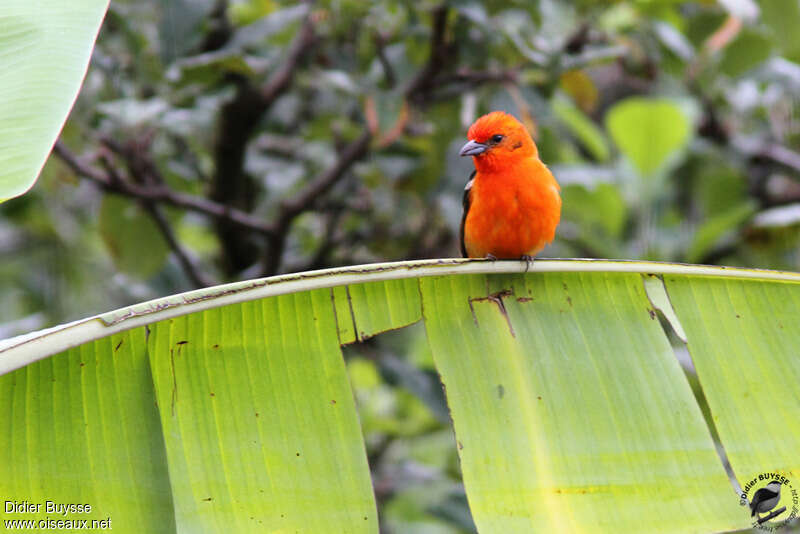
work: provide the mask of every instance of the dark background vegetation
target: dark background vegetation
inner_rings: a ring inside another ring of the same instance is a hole
[[[114,0],[104,23],[84,86],[54,154],[33,191],[0,207],[0,268],[6,288],[0,296],[0,338],[200,286],[289,272],[370,262],[456,256],[462,192],[472,163],[456,155],[468,125],[479,115],[498,108],[514,113],[532,130],[543,158],[562,185],[564,209],[556,240],[541,256],[643,259],[799,270],[800,220],[800,3],[796,0],[644,1],[356,1],[292,3],[269,0]],[[388,532],[459,532],[471,530],[448,418],[420,326],[346,349],[374,474],[383,527]]]

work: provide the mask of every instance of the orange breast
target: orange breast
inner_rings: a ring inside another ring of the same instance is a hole
[[[483,258],[490,254],[498,258],[517,259],[524,255],[534,256],[548,243],[552,241],[560,218],[561,202],[558,185],[547,167],[537,158],[526,158],[512,168],[493,173],[476,173],[470,196],[470,206],[465,223],[464,240],[469,257]]]

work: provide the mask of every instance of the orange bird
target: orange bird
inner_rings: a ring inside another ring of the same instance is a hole
[[[529,261],[554,239],[555,230],[560,220],[561,205],[560,188],[550,171],[539,158],[537,148],[525,127],[514,116],[496,110],[477,119],[468,130],[468,141],[460,150],[460,156],[472,156],[476,168],[465,188],[463,203],[464,207],[460,233],[463,257],[499,259],[522,259]]]

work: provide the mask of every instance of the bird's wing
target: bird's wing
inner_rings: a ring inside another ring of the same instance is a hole
[[[468,257],[464,239],[465,229],[465,224],[471,201],[470,195],[475,176],[477,171],[473,170],[464,189],[463,200],[463,212],[460,227],[460,248],[463,257]]]
[[[768,500],[768,499],[777,495],[776,493],[764,487],[759,489],[754,493],[750,503],[751,511],[751,517],[755,515],[758,505],[764,501]]]

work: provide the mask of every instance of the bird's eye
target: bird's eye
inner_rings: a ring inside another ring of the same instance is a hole
[[[504,136],[500,134],[496,134],[491,137],[491,142],[494,143],[498,143],[502,141],[504,137]]]

